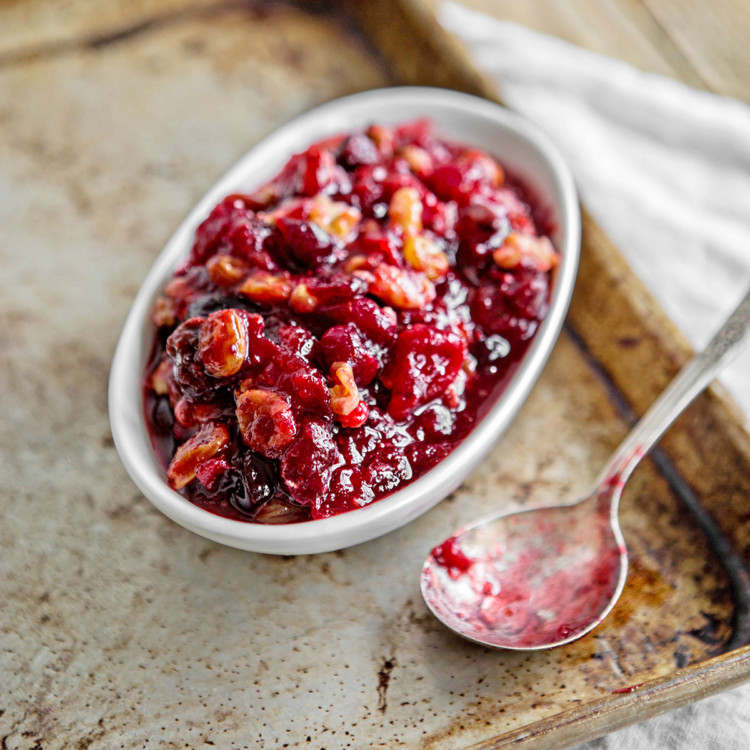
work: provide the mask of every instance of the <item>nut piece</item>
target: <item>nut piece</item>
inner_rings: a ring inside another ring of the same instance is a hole
[[[478,172],[494,187],[500,187],[504,184],[505,177],[503,169],[491,156],[479,149],[467,149],[457,158],[456,163],[463,165],[469,165]]]
[[[287,503],[280,498],[274,497],[265,504],[261,506],[255,514],[253,520],[256,523],[271,525],[280,524],[286,524],[309,520],[309,511],[305,508]]]
[[[438,248],[436,244],[424,236],[420,235],[415,237],[405,237],[403,251],[404,259],[415,270],[424,272],[428,279],[434,281],[443,277],[448,271],[450,267],[448,259],[444,253]]]
[[[327,195],[318,195],[313,199],[309,219],[329,234],[340,239],[345,239],[350,236],[359,224],[362,218],[361,212],[356,208],[344,202],[332,201]]]
[[[247,275],[249,268],[246,262],[239,258],[226,254],[220,254],[210,257],[206,264],[211,280],[218,285],[224,287],[231,287],[238,283]]]
[[[428,152],[422,148],[413,144],[408,144],[399,151],[399,155],[404,158],[412,170],[416,174],[423,174],[431,172],[433,167],[433,162],[432,158]]]
[[[211,422],[221,417],[222,413],[222,409],[215,404],[209,403],[200,403],[196,404],[183,397],[178,399],[174,404],[173,410],[176,421],[184,427],[191,428],[203,423]]]
[[[156,395],[167,395],[169,391],[168,379],[172,370],[172,363],[169,359],[165,357],[161,361],[152,374],[151,379],[151,386]]]
[[[293,415],[290,403],[280,394],[264,389],[248,389],[236,395],[236,413],[243,441],[252,449],[270,458],[276,458],[294,439],[297,433],[297,425]]]
[[[354,254],[347,258],[342,267],[343,271],[348,274],[354,274],[355,272],[367,269],[369,261],[366,255],[358,254]]]
[[[289,299],[293,286],[292,282],[282,275],[277,275],[256,268],[238,288],[239,293],[249,298],[254,302],[272,304],[284,302]]]
[[[303,283],[299,283],[293,289],[289,299],[289,303],[293,310],[298,313],[309,313],[315,310],[319,302],[317,298],[309,292],[307,285]]]
[[[196,471],[200,464],[216,455],[220,451],[229,443],[229,431],[225,425],[207,422],[190,438],[186,442],[179,446],[168,468],[167,475],[171,485],[176,489],[181,489],[191,482],[196,476]]]
[[[246,321],[240,312],[234,309],[218,310],[210,314],[201,327],[199,337],[198,349],[206,373],[217,378],[232,376],[240,370],[248,353],[249,340]]]
[[[360,402],[358,390],[355,380],[352,366],[348,363],[338,361],[331,364],[330,375],[335,384],[330,390],[330,394],[332,411],[338,416],[347,416],[357,407]]]
[[[375,144],[381,154],[385,157],[389,157],[393,155],[394,147],[394,133],[392,128],[383,125],[373,124],[367,129],[366,134]]]
[[[151,316],[152,322],[158,327],[169,327],[174,325],[177,321],[175,302],[171,297],[160,296],[157,300],[152,311]]]
[[[401,309],[421,309],[434,300],[436,295],[434,286],[424,273],[406,269],[401,269],[381,262],[374,270],[374,278],[369,287],[369,292],[380,300],[393,307]]]
[[[493,259],[498,266],[504,269],[510,270],[522,267],[542,272],[547,272],[558,265],[560,256],[555,250],[549,238],[545,236],[539,237],[513,232],[506,237],[502,245],[493,252]]]
[[[390,202],[388,212],[391,225],[402,228],[404,235],[416,235],[422,232],[422,214],[423,206],[418,191],[412,187],[401,187],[394,192]]]

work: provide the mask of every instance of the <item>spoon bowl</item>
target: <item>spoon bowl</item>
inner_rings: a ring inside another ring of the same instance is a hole
[[[467,526],[433,549],[422,568],[421,587],[425,602],[438,619],[464,638],[489,646],[515,650],[537,650],[560,646],[581,637],[598,625],[613,608],[623,589],[627,572],[627,552],[618,521],[618,508],[623,487],[633,469],[687,405],[712,381],[716,374],[750,343],[750,291],[704,350],[687,365],[642,418],[609,461],[590,495],[575,505],[538,508],[496,517]]]
[[[533,650],[562,645],[578,638],[591,630],[607,615],[622,591],[627,574],[627,553],[617,519],[611,516],[612,494],[620,490],[613,487],[574,505],[531,510],[506,515],[479,522],[456,533],[429,555],[422,571],[422,593],[429,607],[438,618],[465,637],[479,643],[515,650]]]

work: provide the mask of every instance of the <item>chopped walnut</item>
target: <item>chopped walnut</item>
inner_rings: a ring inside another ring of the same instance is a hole
[[[198,347],[201,359],[206,373],[216,378],[229,377],[237,373],[244,363],[248,352],[249,342],[246,320],[240,311],[233,309],[226,309],[211,313],[200,328]]]
[[[177,318],[174,300],[170,297],[160,296],[157,300],[152,311],[151,318],[154,324],[158,327],[171,327],[177,322]]]
[[[332,411],[338,416],[347,416],[356,408],[360,401],[358,389],[355,380],[352,366],[348,363],[342,362],[336,362],[331,365],[330,374],[331,378],[334,382],[334,386],[329,389],[330,393]]]
[[[370,293],[387,304],[400,309],[421,309],[434,300],[436,296],[435,287],[424,273],[380,263],[374,270],[375,279],[370,285],[369,289]]]
[[[406,237],[404,241],[403,255],[407,263],[415,270],[424,272],[428,279],[434,281],[445,276],[450,267],[447,256],[427,237],[421,235],[414,237]]]
[[[504,184],[505,177],[503,169],[491,156],[479,149],[467,149],[455,159],[457,164],[468,164],[484,173],[485,177],[493,187],[500,187]]]
[[[293,310],[298,313],[308,313],[315,310],[319,301],[316,297],[309,292],[307,285],[303,283],[299,283],[293,289],[289,299],[289,303]]]
[[[362,269],[369,269],[369,261],[366,255],[359,254],[355,254],[346,259],[342,267],[342,269],[345,273],[352,274],[356,271]]]
[[[313,199],[310,211],[310,220],[329,234],[342,240],[348,238],[358,226],[362,218],[362,214],[358,209],[340,201],[332,201],[327,195],[318,195]]]
[[[154,392],[158,395],[167,395],[169,391],[168,379],[172,369],[172,362],[165,356],[154,371],[151,378],[151,386]]]
[[[429,153],[422,148],[413,144],[409,144],[400,150],[399,155],[403,157],[415,173],[420,174],[425,174],[431,172],[433,167],[433,160]]]
[[[239,258],[226,254],[219,254],[209,258],[206,264],[211,280],[219,286],[226,287],[232,287],[246,277],[250,269],[246,262]]]
[[[412,187],[400,187],[393,195],[390,202],[388,212],[390,221],[393,226],[400,227],[405,236],[416,235],[422,232],[422,216],[423,206],[418,191]]]
[[[196,471],[200,464],[216,455],[229,443],[229,430],[225,425],[208,422],[202,425],[196,433],[184,443],[178,447],[168,469],[167,476],[172,486],[176,489],[181,489],[191,482],[196,476]]]
[[[373,124],[367,129],[366,134],[376,145],[381,154],[386,157],[392,156],[394,149],[394,136],[393,129],[384,125]]]
[[[184,427],[191,428],[204,423],[214,421],[222,416],[222,409],[217,405],[210,403],[206,403],[196,404],[185,398],[179,398],[174,404],[173,408],[176,421]]]
[[[255,302],[271,304],[284,302],[290,298],[294,284],[285,276],[258,269],[254,269],[238,288],[238,292]]]
[[[293,415],[290,403],[280,394],[265,389],[253,388],[236,394],[236,414],[243,441],[252,449],[270,458],[277,457],[294,439],[297,433],[297,425]]]
[[[557,266],[559,262],[559,256],[548,237],[539,237],[513,232],[506,237],[502,245],[493,252],[493,259],[498,266],[507,270],[523,267],[543,272],[549,271]]]
[[[309,520],[309,511],[305,508],[301,507],[285,502],[281,498],[274,497],[259,508],[255,515],[253,520],[257,523],[269,525],[294,523]]]

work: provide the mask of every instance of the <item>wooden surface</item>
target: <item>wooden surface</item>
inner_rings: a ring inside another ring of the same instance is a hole
[[[750,102],[750,47],[747,43],[750,33],[750,4],[742,0],[713,0],[709,3],[699,0],[567,0],[563,4],[557,0],[541,0],[531,3],[520,0],[459,0],[461,5],[559,37],[584,48],[623,60],[643,70],[668,75],[691,85]],[[433,7],[437,0],[429,0]]]
[[[115,454],[107,425],[106,379],[117,335],[137,286],[174,226],[216,177],[271,128],[316,103],[355,90],[409,80],[481,90],[485,82],[417,33],[381,54],[338,19],[279,4],[165,0],[148,3],[57,3],[29,0],[0,5],[0,259],[3,263],[0,467],[0,598],[0,737],[3,748],[250,747],[338,747],[502,747],[532,738],[532,748],[558,748],[748,678],[750,653],[737,639],[737,599],[725,563],[685,509],[685,494],[659,463],[646,462],[632,479],[623,502],[624,528],[634,559],[625,592],[611,618],[589,636],[565,649],[530,655],[489,652],[454,638],[430,617],[419,597],[416,574],[425,552],[453,528],[491,510],[541,504],[551,492],[571,499],[584,488],[628,427],[612,388],[640,412],[679,365],[688,350],[590,218],[586,220],[582,271],[567,330],[526,406],[493,455],[450,500],[402,530],[343,553],[284,559],[242,553],[202,540],[165,519],[136,491]],[[748,441],[717,394],[702,398],[667,437],[665,452],[747,562],[750,556]],[[688,57],[676,43],[654,44],[661,22],[641,3],[572,3],[569,17],[550,6],[536,17],[587,44],[616,42],[664,73]],[[630,369],[614,382],[607,366],[623,360],[623,335]],[[612,691],[645,681],[649,687],[631,694],[612,695]],[[602,327],[604,295],[619,300]],[[655,377],[627,379],[648,361]],[[525,13],[526,3],[507,3],[503,11]]]

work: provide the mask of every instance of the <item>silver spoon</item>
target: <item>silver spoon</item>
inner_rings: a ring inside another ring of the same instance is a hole
[[[622,490],[633,469],[683,410],[750,341],[750,291],[701,354],[693,358],[664,391],[615,452],[597,480],[591,493],[574,505],[533,509],[494,517],[461,529],[431,552],[422,568],[421,587],[424,599],[437,618],[460,635],[484,645],[515,650],[538,650],[562,645],[585,635],[607,616],[622,592],[627,572],[627,552],[617,516]]]

